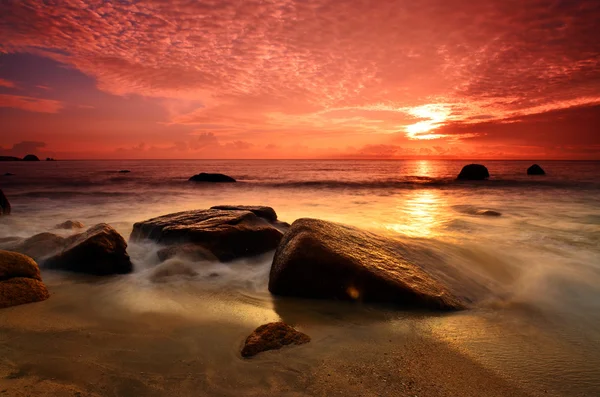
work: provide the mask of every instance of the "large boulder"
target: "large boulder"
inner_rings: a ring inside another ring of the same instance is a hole
[[[72,236],[66,239],[66,246],[57,254],[46,259],[43,263],[44,267],[102,276],[107,275],[131,273],[133,267],[126,250],[127,244],[123,238],[117,231],[107,224],[98,224],[83,233]]]
[[[40,160],[37,156],[32,154],[27,154],[23,159],[23,161],[40,161]]]
[[[234,178],[223,174],[217,173],[200,173],[189,178],[189,181],[200,182],[237,182]]]
[[[11,212],[11,206],[8,200],[1,189],[0,190],[0,215],[9,215]]]
[[[537,164],[535,164],[533,165],[527,169],[527,175],[545,175],[545,171],[542,168],[542,167]]]
[[[248,336],[241,351],[242,357],[250,357],[264,351],[279,349],[287,345],[293,344],[298,345],[304,344],[310,342],[311,338],[307,335],[297,331],[292,327],[282,322],[275,322],[259,326],[252,334]]]
[[[277,215],[274,209],[270,207],[264,206],[259,206],[237,205],[220,205],[211,207],[211,209],[215,209],[233,211],[248,211],[252,212],[258,216],[267,220],[273,222],[277,220]]]
[[[48,299],[49,294],[42,280],[38,266],[33,259],[21,254],[17,253],[0,250],[0,308],[41,301]]]
[[[457,179],[462,180],[484,180],[489,178],[490,176],[488,169],[484,166],[479,164],[470,164],[463,167]]]
[[[203,261],[208,262],[217,262],[218,258],[209,250],[202,246],[191,243],[186,244],[181,244],[168,246],[160,249],[157,253],[158,258],[162,262],[175,257],[195,262]]]
[[[409,307],[417,307],[444,310],[457,310],[466,308],[464,299],[453,294],[438,275],[439,269],[435,268],[435,258],[427,256],[419,262],[420,256],[411,251],[411,247],[396,240],[384,237],[352,227],[320,220],[303,218],[294,222],[289,230],[284,236],[274,256],[269,279],[269,291],[274,294],[303,297],[370,301],[391,303]]]
[[[151,240],[165,246],[180,245],[197,245],[207,250],[223,262],[230,261],[241,257],[254,256],[275,249],[281,240],[283,233],[268,220],[250,211],[209,209],[188,211],[165,215],[134,224],[130,240],[135,241]]]

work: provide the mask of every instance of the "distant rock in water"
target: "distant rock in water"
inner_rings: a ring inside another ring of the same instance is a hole
[[[223,174],[215,173],[200,173],[189,178],[189,181],[200,182],[237,182],[234,178]]]
[[[23,159],[23,161],[40,161],[40,159],[36,156],[32,154],[27,154]]]
[[[83,233],[67,238],[67,244],[60,253],[45,260],[43,264],[47,268],[57,269],[102,276],[108,275],[129,273],[134,269],[126,250],[127,244],[121,235],[108,224],[98,224]]]
[[[11,207],[10,203],[6,197],[1,189],[0,190],[0,216],[3,215],[9,215],[11,212]]]
[[[492,210],[479,210],[474,214],[482,216],[498,217],[503,215],[499,212]]]
[[[18,157],[12,156],[0,156],[0,161],[22,161],[22,159]]]
[[[352,227],[320,220],[303,218],[295,221],[285,235],[276,251],[271,268],[269,282],[269,291],[274,294],[300,297],[367,301],[391,303],[407,307],[417,307],[440,310],[460,310],[466,307],[464,300],[453,294],[437,275],[440,270],[431,256],[419,263],[413,260],[408,246],[400,242]]]
[[[296,330],[292,327],[282,322],[275,322],[262,325],[255,330],[247,338],[241,352],[242,357],[251,357],[261,352],[279,349],[287,345],[301,345],[310,342],[311,338],[307,335]]]
[[[194,245],[204,248],[223,262],[230,261],[238,258],[258,255],[275,249],[281,240],[283,233],[269,219],[259,216],[253,212],[241,210],[225,210],[210,209],[206,210],[195,210],[165,215],[134,224],[130,240],[135,241],[151,240],[166,246],[187,245],[183,252],[190,250],[189,246]]]
[[[42,280],[38,266],[34,260],[24,255],[17,253],[0,250],[0,308],[2,308],[46,300],[50,297],[48,291]]]
[[[527,171],[527,175],[544,175],[546,174],[542,167],[537,164],[535,164],[530,167],[529,167]]]
[[[132,171],[128,170],[119,170],[118,173],[129,173]]]
[[[15,174],[8,172],[3,175],[5,176],[14,176]]]
[[[490,175],[488,170],[485,166],[478,164],[470,164],[463,167],[457,179],[462,180],[483,180],[488,179]]]
[[[67,230],[78,229],[84,228],[86,226],[81,222],[68,220],[64,222],[55,226],[55,229],[63,229]]]
[[[47,156],[46,161],[55,161],[55,159],[50,157],[48,157]]]

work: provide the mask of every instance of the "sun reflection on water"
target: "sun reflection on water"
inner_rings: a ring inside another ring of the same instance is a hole
[[[385,225],[385,229],[413,237],[419,237],[430,238],[437,235],[439,227],[442,224],[443,200],[437,192],[432,190],[421,190],[417,191],[413,191],[398,204],[397,210],[399,222]]]

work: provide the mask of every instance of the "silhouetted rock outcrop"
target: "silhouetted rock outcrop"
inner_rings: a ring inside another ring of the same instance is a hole
[[[55,226],[55,229],[63,229],[67,230],[78,229],[84,228],[86,226],[81,222],[68,220],[64,222]]]
[[[263,351],[279,349],[289,344],[300,345],[310,342],[311,338],[307,335],[297,331],[292,327],[282,322],[275,322],[262,325],[259,327],[248,336],[241,351],[242,357],[251,357]]]
[[[38,266],[33,259],[21,254],[17,253],[0,250],[0,308],[41,301],[48,299],[49,295],[48,291],[42,280]]]
[[[23,159],[23,161],[40,161],[38,157],[32,154],[27,154]]]
[[[7,172],[3,175],[6,176],[13,176],[16,174],[8,172]]]
[[[483,180],[488,179],[490,175],[488,170],[485,166],[478,164],[470,164],[465,166],[464,166],[459,175],[457,179],[462,180]]]
[[[18,157],[12,156],[0,156],[0,161],[22,161],[22,159]]]
[[[122,174],[126,173],[130,173],[132,171],[128,170],[120,170],[117,172]]]
[[[2,190],[0,190],[0,215],[9,215],[11,212],[11,207],[10,203],[4,194]]]
[[[403,243],[352,227],[320,220],[303,218],[295,221],[286,233],[276,251],[270,273],[269,290],[272,294],[316,298],[370,301],[392,303],[409,307],[418,307],[442,310],[456,310],[466,308],[463,299],[453,294],[437,275],[439,271],[433,257],[427,256],[418,263],[414,258],[420,258]]]
[[[183,245],[197,245],[209,251],[221,261],[229,261],[237,258],[258,255],[276,248],[283,234],[272,222],[252,212],[243,210],[227,210],[208,209],[181,212],[162,216],[134,224],[130,240],[135,241],[151,240],[166,246]]]
[[[200,182],[237,182],[234,178],[223,174],[215,173],[200,173],[189,178],[189,181]]]
[[[542,168],[542,167],[537,164],[535,164],[528,168],[527,173],[529,175],[545,175],[545,171]]]
[[[107,275],[130,273],[133,269],[129,256],[126,251],[127,244],[123,238],[117,231],[107,224],[98,224],[83,233],[67,238],[67,245],[63,248],[61,252],[46,259],[43,264],[45,267],[102,276]]]

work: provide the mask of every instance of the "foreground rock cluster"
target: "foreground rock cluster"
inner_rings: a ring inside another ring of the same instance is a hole
[[[0,250],[0,308],[4,308],[17,305],[41,301],[48,299],[49,295],[48,291],[42,280],[39,268],[35,261],[24,255],[17,253]]]

